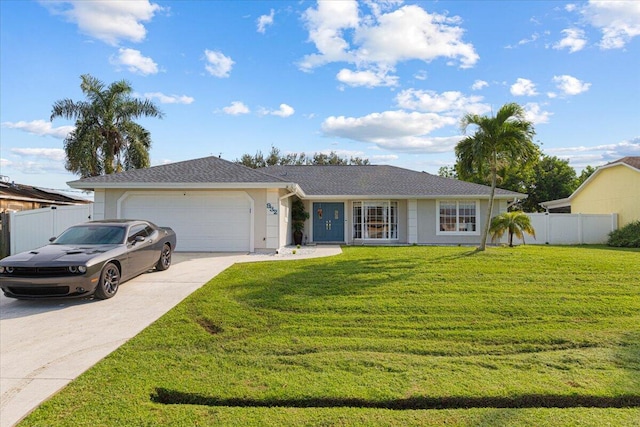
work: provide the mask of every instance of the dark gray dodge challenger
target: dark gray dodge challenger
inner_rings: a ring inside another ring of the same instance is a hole
[[[51,238],[51,243],[41,248],[10,256],[0,260],[0,287],[7,297],[26,299],[93,296],[98,299],[112,298],[116,293],[120,284],[155,267],[158,270],[167,270],[171,264],[171,255],[176,245],[176,236],[173,230],[167,227],[159,227],[149,221],[131,220],[104,220],[84,223],[69,228],[56,238]]]

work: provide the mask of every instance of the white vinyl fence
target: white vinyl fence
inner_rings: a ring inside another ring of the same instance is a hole
[[[609,233],[617,228],[618,214],[567,214],[527,213],[530,219],[536,235],[535,239],[525,233],[524,238],[526,244],[547,244],[562,245],[585,244],[603,244],[607,242]],[[514,236],[514,244],[521,244],[522,240],[518,239]]]
[[[83,204],[85,205],[61,206],[54,206],[45,208],[15,212],[9,214],[9,238],[10,242],[9,246],[10,254],[15,254],[24,251],[30,250],[48,244],[50,238],[58,235],[67,228],[73,225],[91,220],[93,213],[93,204]]]

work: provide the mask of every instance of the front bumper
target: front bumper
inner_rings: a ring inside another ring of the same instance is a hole
[[[54,277],[13,277],[5,275],[0,275],[0,287],[7,297],[23,299],[62,298],[79,298],[88,296],[93,294],[98,284],[99,278],[99,272],[97,273],[72,276]]]

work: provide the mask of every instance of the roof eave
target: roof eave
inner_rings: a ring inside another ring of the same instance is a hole
[[[221,183],[213,183],[209,182],[199,183],[186,183],[172,182],[168,183],[134,182],[126,182],[92,183],[77,181],[66,182],[71,188],[94,191],[97,189],[151,189],[155,190],[166,189],[195,189],[199,190],[208,189],[259,189],[272,188],[285,189],[298,185],[294,183],[280,182],[269,182],[261,183],[251,182],[245,183],[241,182]]]
[[[489,195],[453,195],[449,194],[443,195],[400,195],[396,194],[390,195],[364,195],[347,194],[343,195],[307,195],[304,199],[311,200],[332,200],[355,199],[435,199],[489,199]],[[494,199],[504,200],[523,199],[529,196],[525,194],[503,194],[501,195],[495,195]]]

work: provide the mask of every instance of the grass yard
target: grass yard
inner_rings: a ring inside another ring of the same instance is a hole
[[[640,426],[640,251],[590,247],[530,247],[494,248],[473,255],[468,247],[346,247],[340,257],[237,265],[228,269],[129,342],[80,377],[26,418],[20,426],[156,426],[263,425],[502,426]]]

